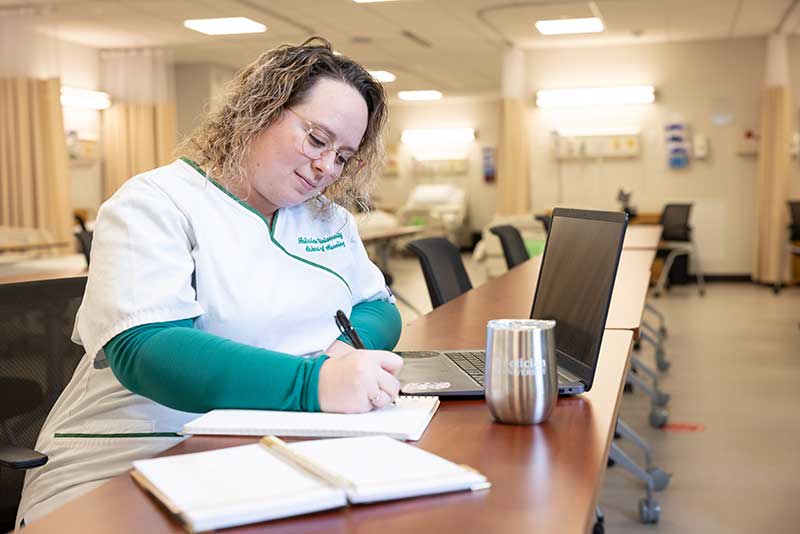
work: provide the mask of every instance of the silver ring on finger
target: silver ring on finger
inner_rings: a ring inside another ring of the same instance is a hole
[[[371,404],[376,405],[379,401],[383,393],[383,392],[380,388],[375,394],[369,397],[369,402],[370,400]]]

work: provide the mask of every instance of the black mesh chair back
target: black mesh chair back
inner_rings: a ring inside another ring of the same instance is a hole
[[[508,268],[510,269],[520,264],[529,259],[529,255],[523,239],[518,229],[510,225],[502,225],[490,228],[491,232],[499,237]]]
[[[789,226],[790,234],[790,241],[796,241],[800,240],[800,199],[795,201],[788,201],[789,209],[790,210],[791,222]]]
[[[418,256],[426,283],[433,308],[436,308],[469,290],[472,286],[460,255],[458,248],[445,238],[436,237],[416,240],[409,243],[406,248]]]
[[[91,248],[92,242],[93,232],[85,229],[75,232],[76,239],[78,240],[82,252],[85,257],[88,268],[90,261]]]
[[[535,219],[539,221],[543,224],[544,229],[546,233],[549,233],[550,228],[551,216],[542,214],[541,215],[537,215],[536,214]]]
[[[75,317],[86,283],[86,276],[32,282],[0,284],[0,444],[33,449],[40,430],[53,405],[72,375],[84,352],[83,348],[70,342]],[[18,505],[25,472],[0,466],[0,533],[12,530]]]
[[[665,205],[661,218],[660,224],[663,226],[662,239],[666,241],[691,241],[691,228],[688,224],[692,206],[692,204],[669,204]]]

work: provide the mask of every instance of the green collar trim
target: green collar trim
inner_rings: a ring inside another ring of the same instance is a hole
[[[274,226],[274,224],[271,226],[268,220],[261,213],[244,201],[234,195],[221,184],[214,179],[208,176],[205,171],[192,160],[186,157],[180,157],[180,160],[186,163],[224,193],[243,207],[257,216],[266,224],[271,234]],[[277,219],[277,211],[276,211],[274,219]]]
[[[186,163],[223,192],[242,206],[256,215],[264,222],[268,230],[268,234],[271,240],[279,249],[292,258],[311,266],[319,268],[337,277],[346,287],[349,293],[352,295],[352,290],[348,283],[340,274],[329,268],[288,252],[276,239],[274,235],[274,231],[277,225],[279,210],[276,210],[273,216],[272,224],[259,212],[251,206],[234,195],[219,183],[207,175],[204,170],[200,167],[192,160],[186,157],[181,157],[180,160]]]
[[[172,432],[151,432],[149,433],[109,433],[105,434],[83,433],[55,433],[53,438],[141,438],[164,437],[172,437],[176,438],[183,437],[182,435]]]

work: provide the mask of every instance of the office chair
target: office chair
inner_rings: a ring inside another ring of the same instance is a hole
[[[92,244],[93,232],[85,229],[76,232],[75,236],[79,243],[82,252],[86,260],[87,269],[90,263],[91,246]]]
[[[800,246],[794,244],[795,241],[800,241],[800,200],[796,200],[787,202],[790,212],[791,221],[787,228],[789,232],[788,241],[785,247],[784,252],[781,256],[780,264],[779,277],[773,287],[774,294],[778,294],[782,286],[782,278],[785,267],[785,262],[787,257],[800,256]]]
[[[23,482],[25,470],[42,465],[47,461],[47,457],[32,450],[44,421],[83,355],[82,347],[69,343],[75,316],[86,284],[86,276],[17,283],[0,284],[0,533],[13,529]]]
[[[472,286],[460,255],[458,248],[445,238],[436,237],[413,240],[407,246],[419,259],[433,308],[436,308],[469,290]]]
[[[685,255],[693,262],[698,282],[698,292],[702,297],[705,293],[705,282],[697,248],[691,238],[691,228],[688,223],[692,204],[667,204],[663,210],[660,223],[663,227],[662,240],[665,244],[659,248],[659,252],[667,252],[665,263],[654,289],[654,294],[657,298],[664,289],[668,276],[676,257]]]
[[[490,228],[491,232],[499,237],[507,265],[508,270],[528,260],[529,256],[523,239],[518,229],[510,225],[501,225]]]
[[[550,228],[551,216],[542,214],[535,216],[535,219],[541,222],[543,226],[546,233],[549,233]]]

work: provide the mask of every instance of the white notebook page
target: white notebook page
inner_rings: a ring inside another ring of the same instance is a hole
[[[303,509],[305,503],[322,504],[329,508],[346,504],[343,491],[328,486],[304,471],[272,455],[260,443],[205,452],[159,458],[134,462],[134,467],[142,474],[164,495],[202,530],[208,525],[242,524],[245,515],[250,517],[250,521],[283,516],[298,508]]]
[[[373,496],[376,500],[410,495],[430,493],[425,488],[431,489],[454,486],[450,489],[463,489],[486,481],[485,477],[460,465],[416,447],[401,442],[386,436],[372,436],[299,442],[290,444],[290,448],[319,465],[323,465],[330,472],[349,480],[356,488],[356,493]]]
[[[189,434],[252,435],[262,436],[271,434],[281,437],[338,437],[372,435],[389,435],[398,439],[418,440],[425,430],[438,405],[438,397],[400,397],[395,404],[382,409],[360,414],[344,414],[251,410],[214,410],[184,425],[183,433]]]

